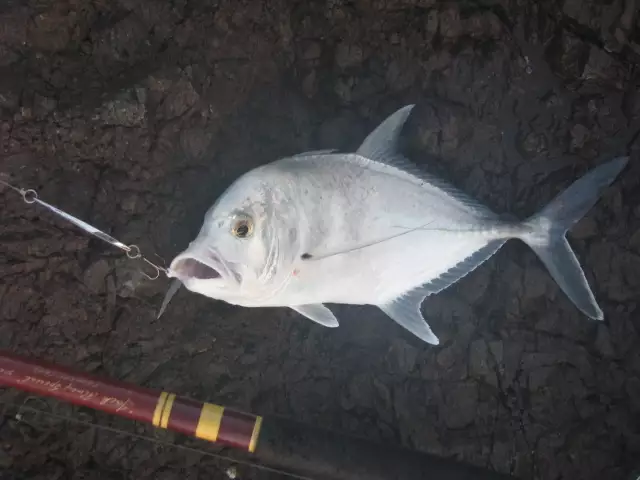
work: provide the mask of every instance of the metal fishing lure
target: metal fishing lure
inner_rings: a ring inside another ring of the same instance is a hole
[[[154,274],[150,275],[143,271],[141,273],[150,280],[154,280],[158,278],[161,272],[167,274],[167,270],[165,268],[155,264],[141,254],[140,248],[136,244],[127,245],[95,227],[72,215],[40,199],[36,191],[32,189],[24,189],[11,184],[0,178],[0,184],[9,188],[21,195],[23,200],[27,204],[32,204],[36,203],[44,207],[55,214],[72,223],[92,235],[124,251],[127,257],[132,260],[141,259],[154,269]]]

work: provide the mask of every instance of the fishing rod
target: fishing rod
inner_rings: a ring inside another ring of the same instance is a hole
[[[182,434],[241,452],[266,468],[304,478],[335,480],[509,480],[513,477],[424,453],[377,443],[300,423],[289,419],[275,416],[262,416],[181,396],[174,393],[152,389],[79,371],[66,367],[0,350],[0,385],[86,407]]]
[[[223,454],[222,451],[216,452],[174,442],[166,441],[146,435],[131,432],[126,430],[60,414],[47,411],[27,405],[28,401],[38,397],[28,397],[23,404],[18,404],[4,401],[0,401],[0,405],[14,409],[16,413],[12,414],[6,410],[2,413],[6,417],[12,419],[18,423],[24,423],[35,428],[39,425],[24,414],[27,412],[65,422],[105,431],[113,434],[126,436],[138,440],[150,442],[163,447],[172,448],[218,459],[232,464],[249,466],[253,468],[278,474],[299,480],[313,480],[313,479],[275,468],[266,466],[251,460],[243,459]],[[231,466],[226,471],[228,477],[232,479],[239,475],[235,466]]]

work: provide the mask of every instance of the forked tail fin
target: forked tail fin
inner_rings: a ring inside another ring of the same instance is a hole
[[[580,265],[566,238],[566,232],[587,213],[598,200],[605,188],[609,186],[627,164],[629,157],[619,157],[595,168],[576,181],[538,213],[524,222],[522,232],[518,237],[531,247],[539,257],[560,287],[579,309],[592,319],[602,320],[604,316],[591,290]]]

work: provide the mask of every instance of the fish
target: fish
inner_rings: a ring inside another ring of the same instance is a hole
[[[421,313],[424,300],[453,285],[492,257],[510,239],[522,240],[535,252],[563,292],[583,314],[596,321],[605,318],[565,233],[588,212],[628,163],[628,157],[620,156],[593,168],[533,215],[523,220],[499,214],[448,182],[417,167],[400,152],[399,138],[414,104],[404,106],[386,118],[364,140],[356,152],[342,153],[331,150],[312,151],[284,157],[249,171],[235,180],[207,211],[199,233],[187,247],[172,260],[166,274],[174,280],[160,313],[181,285],[198,294],[248,308],[286,307],[325,327],[339,327],[338,319],[325,304],[366,305],[376,307],[402,327],[429,345],[439,345],[439,339]]]

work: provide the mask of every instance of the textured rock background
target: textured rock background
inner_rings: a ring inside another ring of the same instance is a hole
[[[640,89],[640,38],[635,0],[459,0],[328,0],[324,1],[178,0],[5,0],[0,5],[0,169],[39,191],[43,198],[168,261],[196,234],[204,211],[229,183],[246,170],[286,154],[318,148],[354,148],[381,119],[405,103],[418,103],[405,135],[407,155],[430,171],[440,174],[497,210],[524,216],[534,212],[589,168],[615,155],[631,154],[631,165],[570,236],[607,317],[604,323],[589,322],[566,299],[527,246],[514,242],[463,281],[425,303],[425,312],[443,343],[435,349],[420,342],[373,308],[335,307],[342,328],[324,329],[284,309],[241,309],[181,291],[161,320],[154,319],[168,282],[146,282],[124,256],[37,208],[28,208],[11,192],[3,193],[0,235],[0,346],[137,383],[266,414],[280,414],[378,440],[448,456],[528,479],[621,479],[640,465],[640,363],[638,301],[640,290]],[[8,404],[26,406],[168,441],[179,439],[119,420],[3,390],[0,423],[0,479],[224,479],[228,461],[22,410]],[[239,466],[239,479],[285,478],[250,466]]]

